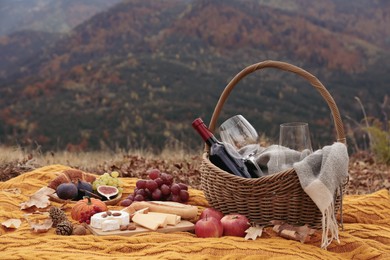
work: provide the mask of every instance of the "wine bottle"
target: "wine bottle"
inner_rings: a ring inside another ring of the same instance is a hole
[[[238,153],[235,157],[233,154],[234,148],[230,149],[227,148],[227,144],[220,142],[211,132],[204,123],[201,118],[196,118],[192,123],[193,128],[194,128],[210,148],[209,159],[212,163],[221,169],[225,171],[233,174],[240,177],[251,178],[251,177],[241,157]]]

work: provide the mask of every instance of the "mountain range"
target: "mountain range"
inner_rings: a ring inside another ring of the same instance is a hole
[[[90,17],[93,4],[89,1],[68,1],[73,4],[72,10],[87,10],[80,22],[67,26],[73,28],[65,32],[62,30],[75,12],[63,13],[64,19],[49,18],[63,25],[50,30],[22,26],[0,37],[0,141],[5,144],[38,145],[46,150],[53,149],[84,150],[107,148],[139,148],[161,150],[167,145],[199,149],[202,142],[191,128],[191,121],[199,116],[208,122],[223,89],[236,74],[247,66],[265,60],[280,60],[296,65],[312,73],[326,86],[338,105],[347,130],[353,129],[363,118],[362,110],[355,97],[359,97],[368,115],[382,119],[389,112],[383,104],[385,96],[389,93],[390,21],[390,2],[383,0],[326,0],[322,1],[298,0],[285,1],[253,0],[127,0],[107,5],[101,0],[99,12]],[[289,121],[306,121],[310,124],[314,146],[319,147],[335,140],[329,109],[319,94],[304,80],[293,74],[272,69],[252,73],[242,80],[231,93],[218,120],[218,125],[234,114],[243,114],[260,133],[276,141],[279,123]],[[56,8],[67,1],[57,1],[58,5],[47,5]],[[59,9],[45,9],[48,15]]]

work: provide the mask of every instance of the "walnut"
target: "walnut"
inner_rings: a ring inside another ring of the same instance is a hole
[[[86,235],[87,233],[87,232],[86,228],[82,225],[76,225],[75,227],[74,225],[73,232],[72,234],[75,235]]]
[[[70,182],[77,183],[78,179],[91,183],[96,179],[96,177],[90,174],[88,174],[79,170],[73,169],[68,169],[70,170],[65,170],[59,173],[59,175],[49,183],[48,187],[53,189],[56,190],[56,189],[59,185],[63,183],[68,183]]]

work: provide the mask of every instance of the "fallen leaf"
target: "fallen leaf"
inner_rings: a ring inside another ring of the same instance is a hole
[[[311,228],[306,224],[302,226],[295,226],[285,223],[281,221],[271,221],[271,225],[272,223],[274,225],[273,230],[278,233],[278,235],[284,238],[299,241],[302,243],[308,242],[313,234],[317,231],[316,230]]]
[[[22,210],[25,209],[35,206],[38,208],[45,208],[50,205],[49,196],[47,196],[55,193],[55,190],[48,187],[43,187],[32,195],[29,200],[20,204]]]
[[[1,223],[1,224],[7,228],[16,229],[20,227],[21,223],[22,223],[20,219],[9,219],[5,221]]]
[[[29,220],[29,218],[25,214],[26,219],[30,226],[33,232],[38,233],[44,233],[48,231],[52,226],[53,222],[51,218],[47,218],[42,221],[42,222],[38,220],[34,221]]]
[[[250,239],[255,240],[258,238],[256,237],[261,237],[263,229],[263,226],[257,225],[256,225],[248,228],[245,232],[246,233],[245,240],[249,240]]]

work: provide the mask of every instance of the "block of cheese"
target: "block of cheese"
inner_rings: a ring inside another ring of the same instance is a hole
[[[132,217],[132,221],[137,224],[144,227],[155,231],[156,230],[160,227],[166,227],[167,225],[167,217],[162,215],[154,215],[138,213]]]
[[[167,219],[167,224],[170,225],[176,225],[181,221],[181,217],[177,215],[173,214],[164,213],[156,212],[150,212],[146,214],[150,215],[161,216],[165,216]]]
[[[102,231],[106,231],[119,230],[120,226],[119,221],[118,221],[114,219],[111,219],[103,221],[101,225],[101,229]]]
[[[196,218],[198,214],[198,208],[195,206],[190,205],[176,202],[168,201],[136,201],[131,204],[131,206],[135,211],[145,208],[149,208],[149,212],[157,212],[164,213],[173,214],[181,216],[182,219],[186,219],[188,220]]]
[[[112,220],[118,223],[118,230],[120,225],[128,225],[130,221],[130,218],[129,213],[122,211],[110,211],[109,213],[107,212],[102,212],[94,214],[91,218],[91,222],[90,223],[91,227],[95,228],[102,229],[103,223],[109,220],[111,221]]]

